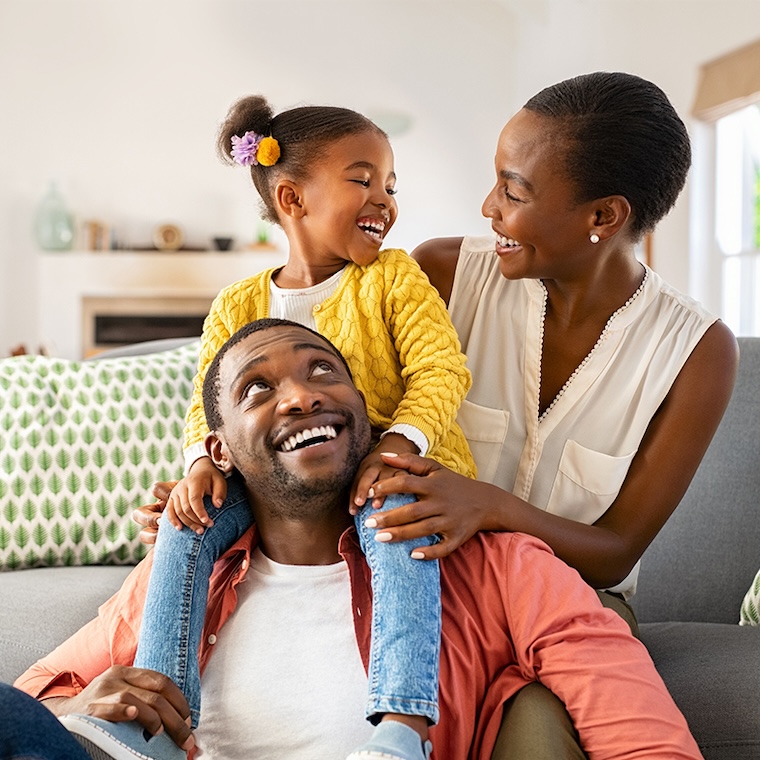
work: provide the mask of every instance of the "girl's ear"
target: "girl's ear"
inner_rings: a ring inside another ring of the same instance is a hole
[[[595,202],[594,207],[592,224],[588,234],[597,234],[600,240],[609,239],[619,232],[630,218],[632,213],[631,205],[624,196],[615,195],[603,198]]]
[[[283,217],[301,218],[305,213],[304,206],[298,184],[288,179],[283,179],[278,182],[274,190],[274,197],[275,205],[279,216]]]
[[[207,434],[204,442],[207,453],[217,468],[224,473],[230,473],[234,468],[234,464],[229,455],[229,452],[225,442],[216,432],[211,432]]]

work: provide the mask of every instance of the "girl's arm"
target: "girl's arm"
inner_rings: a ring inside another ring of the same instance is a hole
[[[444,303],[417,262],[400,252],[393,266],[388,266],[385,287],[385,319],[399,357],[405,389],[404,395],[393,416],[393,424],[406,423],[420,428],[427,437],[429,448],[434,450],[450,432],[461,404],[471,385],[471,376],[455,330]]]
[[[173,485],[164,502],[163,513],[172,525],[180,530],[184,524],[199,533],[213,524],[206,511],[203,501],[205,494],[211,495],[217,507],[221,506],[226,495],[226,479],[205,454],[194,456],[192,461],[186,460],[185,477]],[[204,322],[197,370],[193,383],[193,392],[186,416],[183,447],[184,451],[201,449],[208,430],[203,404],[203,384],[209,365],[219,349],[230,336],[230,327],[227,323],[225,305],[227,301],[225,290],[216,297]]]
[[[404,394],[392,416],[390,432],[359,466],[352,495],[353,512],[365,502],[371,485],[380,478],[390,477],[393,471],[384,464],[379,452],[407,453],[418,451],[417,446],[394,431],[394,425],[407,425],[419,430],[428,446],[429,454],[460,472],[470,476],[475,476],[475,466],[463,435],[452,431],[459,408],[471,384],[471,377],[454,328],[445,305],[418,264],[405,253],[389,251],[383,265],[383,317],[398,356],[404,388]],[[383,500],[377,500],[374,506],[380,506]]]

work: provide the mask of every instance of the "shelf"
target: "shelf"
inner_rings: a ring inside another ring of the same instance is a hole
[[[38,261],[40,341],[59,357],[81,360],[88,328],[84,324],[83,305],[84,299],[165,299],[169,302],[189,298],[210,300],[225,286],[268,268],[283,265],[286,259],[286,252],[275,249],[224,252],[216,251],[91,251],[41,252]]]

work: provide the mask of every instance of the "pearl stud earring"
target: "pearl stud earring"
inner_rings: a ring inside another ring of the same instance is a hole
[[[594,233],[592,233],[589,238],[590,242],[593,244],[597,244],[600,240],[600,238],[598,234]]]

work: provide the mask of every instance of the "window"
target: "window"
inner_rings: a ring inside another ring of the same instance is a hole
[[[721,259],[722,287],[722,317],[736,334],[760,335],[760,106],[752,105],[717,120],[715,127],[715,239],[718,253]]]
[[[702,65],[693,111],[698,121],[692,125],[694,163],[691,182],[690,291],[711,310],[719,315],[738,335],[760,335],[760,39]]]

